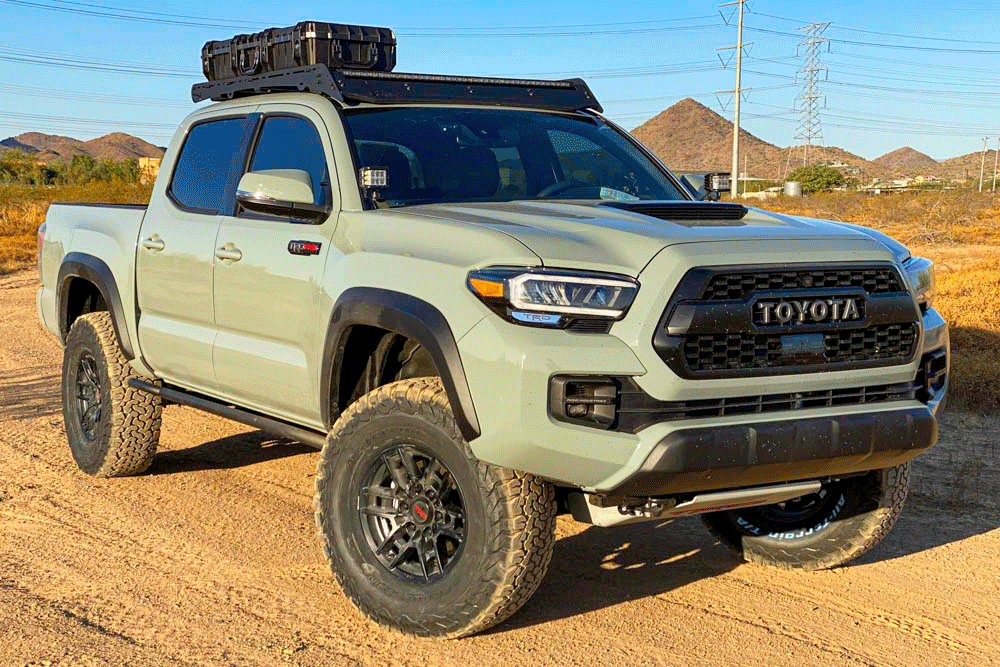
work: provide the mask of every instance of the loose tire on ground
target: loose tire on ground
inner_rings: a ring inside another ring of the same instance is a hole
[[[877,545],[889,532],[899,517],[908,491],[909,463],[903,465],[825,484],[820,493],[778,505],[706,514],[702,517],[709,529],[722,543],[736,551],[748,562],[785,569],[817,570],[837,567],[857,558]]]
[[[345,411],[332,428],[319,460],[314,504],[319,536],[335,577],[354,604],[377,623],[407,634],[440,638],[454,638],[475,633],[505,620],[531,597],[543,579],[552,555],[556,509],[553,485],[532,476],[478,462],[460,434],[440,380],[432,377],[398,381],[371,391]]]
[[[119,348],[110,316],[106,311],[84,314],[74,322],[67,337],[62,370],[62,400],[65,429],[74,461],[83,472],[98,477],[116,477],[140,474],[148,468],[156,452],[160,430],[162,406],[158,397],[128,387],[128,379],[138,378]]]

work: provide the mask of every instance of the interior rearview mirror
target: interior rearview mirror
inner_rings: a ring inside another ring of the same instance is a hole
[[[237,189],[236,198],[245,209],[262,214],[318,221],[330,214],[328,205],[315,205],[311,177],[307,171],[296,169],[274,169],[249,172],[243,175]]]

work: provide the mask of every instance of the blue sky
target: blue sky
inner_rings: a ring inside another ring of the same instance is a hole
[[[163,146],[175,126],[192,108],[189,86],[201,80],[199,57],[203,41],[308,19],[392,26],[399,39],[398,71],[551,77],[584,76],[612,119],[630,129],[677,101],[689,95],[730,117],[732,97],[714,92],[734,88],[734,70],[719,63],[716,48],[736,43],[736,24],[726,25],[715,2],[688,0],[619,3],[591,0],[480,2],[255,2],[163,0],[152,4],[133,0],[0,0],[0,138],[34,130],[88,139],[120,129]],[[748,5],[745,40],[752,43],[745,64],[744,128],[778,146],[795,143],[799,26],[804,22],[832,22],[825,35],[833,40],[820,58],[829,70],[819,83],[827,107],[820,113],[825,145],[837,145],[869,159],[906,144],[940,159],[980,150],[983,136],[1000,137],[1000,1],[970,0],[960,3],[931,1],[803,2],[755,0]]]

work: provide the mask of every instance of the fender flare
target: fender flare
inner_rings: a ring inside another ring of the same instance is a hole
[[[64,343],[69,330],[67,301],[68,295],[68,286],[72,278],[82,278],[96,286],[109,310],[118,343],[126,359],[131,360],[136,357],[129,336],[125,316],[118,288],[112,271],[104,261],[94,256],[78,252],[70,252],[64,258],[60,266],[56,286],[56,298],[59,329]]]
[[[334,372],[341,367],[348,334],[352,326],[361,325],[372,326],[415,339],[428,351],[439,373],[459,429],[466,440],[471,441],[480,435],[480,427],[454,335],[444,315],[430,303],[406,294],[386,289],[355,286],[344,291],[335,304],[328,328],[324,347],[321,380],[322,412],[323,421],[329,429],[337,417],[331,395],[334,388]]]

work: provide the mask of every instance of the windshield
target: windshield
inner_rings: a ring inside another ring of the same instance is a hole
[[[360,168],[373,167],[387,170],[387,186],[378,190],[379,198],[392,207],[445,202],[493,202],[548,199],[637,200],[675,200],[688,199],[663,171],[615,129],[588,115],[567,116],[535,111],[457,108],[404,107],[388,109],[358,109],[345,111],[346,122],[355,146]]]

